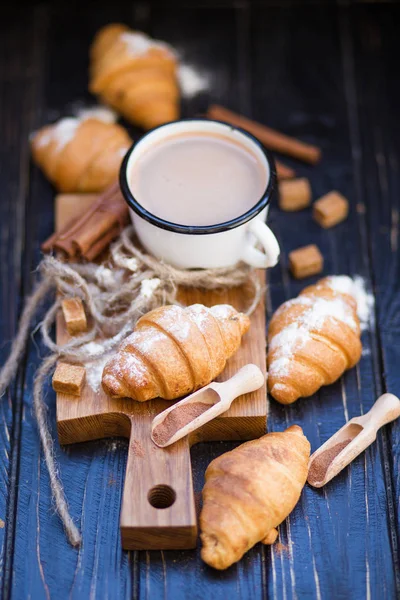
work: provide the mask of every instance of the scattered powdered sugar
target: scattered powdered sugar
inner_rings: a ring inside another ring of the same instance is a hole
[[[147,335],[142,337],[138,343],[138,349],[145,354],[151,352],[154,346],[165,340],[167,336],[161,331],[154,329],[149,330],[145,330]]]
[[[353,311],[345,301],[341,298],[337,298],[330,300],[322,298],[317,298],[310,309],[308,310],[300,317],[299,322],[305,325],[310,330],[318,330],[322,328],[325,319],[330,318],[335,318],[345,323],[356,332],[357,330],[357,325],[355,320],[353,317]]]
[[[288,308],[294,306],[302,305],[306,305],[311,306],[313,302],[313,300],[308,296],[299,296],[297,297],[287,301],[280,306],[278,308],[275,313],[276,317]]]
[[[353,296],[357,303],[357,312],[362,330],[367,328],[373,311],[374,303],[374,295],[366,290],[365,280],[361,276],[357,275],[353,278],[341,275],[343,276],[331,276],[327,278],[327,283],[331,289]]]
[[[81,346],[80,350],[88,356],[94,357],[98,356],[102,356],[104,352],[104,347],[101,343],[95,342],[88,342],[88,343]]]
[[[125,44],[128,51],[132,56],[142,56],[152,49],[159,49],[165,51],[172,57],[178,60],[178,54],[174,48],[168,43],[158,40],[153,39],[142,32],[122,32],[120,38]],[[209,88],[209,76],[199,71],[189,64],[181,63],[178,69],[177,75],[181,90],[183,96],[190,98]]]
[[[357,332],[357,325],[354,320],[352,310],[342,298],[338,297],[332,299],[316,298],[305,296],[301,296],[285,303],[278,309],[278,313],[293,305],[307,305],[311,308],[304,311],[297,321],[288,325],[273,337],[270,343],[270,350],[274,350],[274,359],[271,363],[269,370],[271,375],[279,377],[288,373],[290,361],[296,351],[303,347],[311,338],[311,332],[320,330],[326,318],[335,318],[345,323]],[[336,292],[350,295],[357,301],[357,312],[360,322],[361,329],[367,328],[370,320],[374,302],[374,296],[366,290],[364,279],[358,275],[353,278],[345,275],[327,277],[324,283]]]
[[[168,306],[168,310],[163,314],[161,322],[159,322],[159,326],[166,331],[177,340],[183,342],[189,338],[191,329],[191,322],[188,314],[183,308],[179,306],[172,305]],[[154,331],[158,331],[153,329],[149,336],[149,340],[151,338],[155,339],[155,335]]]
[[[312,332],[317,332],[321,330],[326,319],[333,318],[345,323],[355,331],[357,331],[357,325],[353,317],[352,311],[348,304],[341,298],[326,299],[318,297],[311,299],[310,307],[303,312],[295,322],[289,324],[273,337],[270,343],[270,350],[274,352],[274,358],[271,363],[269,369],[270,374],[277,377],[287,374],[291,359],[294,353],[306,345],[312,338]]]
[[[101,106],[95,106],[88,108],[83,108],[78,110],[76,117],[79,121],[83,121],[89,119],[95,119],[107,123],[111,124],[116,122],[118,118],[116,112],[111,109],[107,107]]]
[[[276,314],[280,314],[284,310],[291,306],[298,305],[310,306],[310,310],[305,311],[299,319],[299,322],[304,319],[308,320],[306,324],[309,329],[320,329],[325,319],[329,317],[334,317],[344,322],[354,330],[358,329],[357,328],[351,309],[345,301],[341,298],[329,299],[319,298],[315,299],[308,296],[300,296],[286,302],[277,310]]]
[[[273,387],[273,390],[276,391],[285,391],[287,386],[285,384],[279,383],[275,383]]]
[[[357,302],[357,313],[359,317],[362,330],[367,328],[373,312],[375,300],[373,294],[366,290],[365,281],[361,276],[355,276],[353,280],[353,295]]]
[[[190,98],[208,89],[210,84],[208,75],[197,70],[191,65],[182,63],[179,67],[178,72],[178,78],[182,95],[188,98]]]
[[[184,341],[188,339],[190,334],[191,328],[191,323],[186,313],[182,312],[183,313],[178,314],[178,318],[172,321],[168,330],[177,340]]]
[[[128,378],[131,384],[133,381],[136,386],[141,386],[146,382],[147,370],[146,365],[140,357],[135,354],[124,350],[123,346],[116,354],[109,354],[103,363],[103,368],[101,368],[101,363],[99,359],[97,373],[95,370],[93,377],[94,381],[94,385],[101,385],[102,375],[104,369],[109,363],[108,375],[112,374],[113,378],[118,382],[122,382]]]
[[[205,306],[202,304],[194,304],[190,306],[190,312],[193,313],[200,315],[207,313],[208,313],[209,309]]]
[[[154,278],[150,279],[146,279],[142,280],[141,285],[141,290],[140,292],[143,297],[147,298],[151,298],[154,292],[159,286],[161,282],[162,281],[158,278]]]
[[[78,119],[74,117],[67,117],[62,119],[48,129],[39,139],[38,143],[39,147],[46,146],[53,141],[56,141],[58,151],[72,140],[80,123]]]
[[[326,281],[327,285],[333,290],[341,293],[345,293],[349,295],[353,295],[353,279],[346,275],[339,275],[337,276],[327,276]]]
[[[128,258],[126,258],[124,262],[124,267],[132,272],[136,272],[139,266],[138,261],[136,258],[132,257]]]
[[[125,352],[121,358],[124,362],[124,369],[125,373],[129,372],[129,378],[132,383],[133,381],[135,386],[139,386],[143,385],[146,381],[148,377],[147,369],[146,365],[141,358],[131,353]],[[124,379],[123,374],[119,372],[119,379],[122,380]],[[118,364],[118,360],[114,363],[114,367]],[[142,346],[140,350],[143,350]]]
[[[281,357],[273,360],[269,368],[269,375],[274,375],[272,376],[278,377],[282,376],[288,373],[290,362],[292,355],[293,354]]]
[[[225,304],[219,304],[211,307],[211,311],[213,315],[217,318],[226,319],[233,315],[233,308],[231,305]]]
[[[107,123],[114,123],[117,118],[116,113],[110,109],[100,106],[83,109],[79,109],[76,116],[72,117],[66,117],[49,127],[47,131],[40,136],[38,144],[40,148],[47,145],[55,140],[58,152],[73,139],[80,124],[84,121],[91,118]],[[35,133],[30,137],[35,137]]]
[[[87,382],[94,392],[99,392],[101,388],[102,375],[105,365],[108,361],[111,355],[107,354],[95,361],[89,362],[85,364],[86,372],[86,378]]]
[[[119,38],[124,42],[129,53],[133,56],[142,56],[152,49],[159,49],[168,52],[173,57],[177,56],[175,50],[168,44],[162,41],[153,39],[142,32],[123,32]]]
[[[122,283],[123,270],[112,270],[108,268],[103,265],[99,265],[95,272],[96,282],[97,280],[98,285],[106,289],[113,288]]]
[[[205,323],[209,320],[209,309],[203,305],[199,304],[195,304],[190,307],[190,316],[192,320],[201,332],[203,332]]]
[[[306,327],[302,326],[297,322],[294,322],[284,328],[272,338],[270,345],[270,350],[274,350],[283,351],[292,354],[293,349],[297,346],[303,346],[310,338],[309,331]]]

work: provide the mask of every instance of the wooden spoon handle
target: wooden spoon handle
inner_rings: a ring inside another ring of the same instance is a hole
[[[263,385],[265,378],[259,367],[253,364],[248,364],[243,367],[232,377],[228,380],[215,386],[221,398],[221,402],[224,406],[224,411],[228,408],[234,399],[244,394],[257,390]]]
[[[122,546],[126,549],[186,549],[195,547],[197,530],[192,478],[189,443],[187,438],[166,449],[157,447],[150,438],[151,425],[154,414],[163,408],[165,404],[160,401],[151,401],[151,407],[149,402],[135,408],[135,412],[131,417],[131,433],[121,511],[121,524]]]
[[[380,396],[368,413],[364,416],[365,422],[365,427],[373,429],[376,431],[381,427],[390,422],[396,419],[400,416],[400,399],[391,393],[386,393]]]

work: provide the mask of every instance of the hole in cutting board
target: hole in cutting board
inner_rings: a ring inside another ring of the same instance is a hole
[[[148,496],[148,500],[151,505],[155,508],[159,509],[163,509],[168,508],[173,505],[176,499],[176,494],[174,490],[170,486],[162,484],[164,485],[157,485],[150,489]]]

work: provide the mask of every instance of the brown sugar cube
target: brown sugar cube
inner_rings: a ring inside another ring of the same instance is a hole
[[[299,279],[320,273],[323,269],[323,257],[316,245],[310,245],[293,250],[289,255],[289,267],[293,275],[297,279]]]
[[[283,181],[279,183],[279,207],[285,211],[297,211],[305,208],[310,205],[312,196],[311,187],[308,178],[300,178],[298,179]]]
[[[313,218],[324,228],[329,228],[334,226],[344,220],[345,220],[348,214],[349,209],[348,200],[337,191],[332,191],[325,195],[315,202],[313,206]]]
[[[86,372],[84,367],[61,362],[58,362],[52,381],[52,386],[55,391],[67,394],[80,396],[85,377]]]
[[[87,321],[83,305],[81,299],[78,297],[64,299],[62,302],[62,309],[68,333],[72,336],[87,331]]]

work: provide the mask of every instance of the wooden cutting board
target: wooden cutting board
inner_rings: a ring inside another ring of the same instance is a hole
[[[122,546],[126,549],[183,549],[196,547],[197,530],[190,457],[190,446],[201,441],[232,440],[246,440],[259,437],[266,432],[266,387],[237,399],[228,411],[185,439],[166,449],[157,448],[150,439],[151,422],[155,415],[170,405],[168,401],[156,400],[145,403],[139,403],[129,399],[112,399],[102,392],[95,393],[87,383],[80,398],[57,393],[57,419],[60,444],[68,444],[115,436],[127,437],[130,441],[120,520]],[[218,380],[222,381],[232,376],[239,368],[248,363],[256,363],[264,373],[266,368],[265,309],[263,301],[252,316],[250,329],[244,338],[241,347]],[[242,287],[219,292],[182,290],[180,299],[187,304],[200,303],[211,306],[218,303],[228,303],[240,310],[248,306],[246,290]],[[94,195],[59,195],[56,199],[56,226],[58,231],[89,206],[94,199]],[[57,321],[57,343],[64,343],[69,338],[61,313]],[[262,270],[260,277],[266,276]]]

